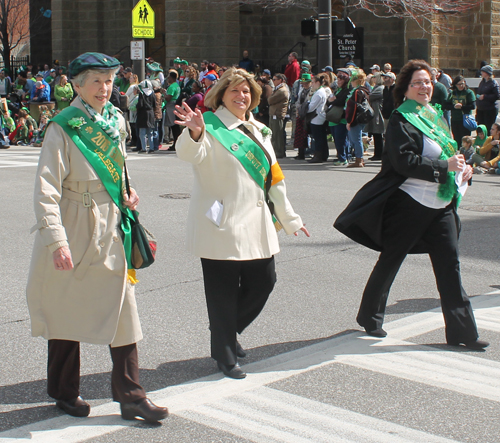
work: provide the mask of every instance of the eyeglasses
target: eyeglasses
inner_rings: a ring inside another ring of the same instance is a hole
[[[460,82],[455,85],[459,86],[464,86],[467,84],[464,82]]]
[[[276,78],[271,79],[274,81],[278,81],[280,79]]]
[[[429,86],[433,83],[429,80],[424,80],[426,81],[418,81],[411,83],[410,84],[411,87],[417,88],[421,88],[424,86],[428,87]]]

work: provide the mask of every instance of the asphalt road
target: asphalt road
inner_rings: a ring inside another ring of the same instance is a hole
[[[32,207],[33,182],[39,148],[17,147],[0,151],[0,182],[2,199],[0,265],[0,441],[181,442],[446,442],[500,442],[500,281],[499,276],[500,176],[476,176],[458,211],[462,219],[461,254],[463,284],[473,301],[481,337],[492,343],[486,352],[456,351],[446,345],[438,295],[428,256],[408,256],[393,286],[389,300],[386,324],[389,335],[384,341],[365,337],[354,320],[362,291],[378,254],[350,241],[332,228],[332,223],[357,190],[380,170],[379,161],[354,171],[327,164],[313,165],[288,158],[282,161],[290,201],[306,223],[312,238],[280,235],[281,251],[276,257],[278,282],[263,313],[243,334],[240,341],[249,354],[241,363],[249,375],[244,381],[224,379],[209,356],[209,335],[200,262],[185,251],[185,225],[192,182],[191,167],[172,154],[142,155],[130,153],[128,167],[141,198],[141,220],[157,237],[159,249],[155,265],[138,273],[137,300],[145,338],[139,344],[141,380],[153,400],[170,408],[171,416],[158,426],[120,420],[118,404],[111,402],[109,350],[104,346],[82,345],[81,395],[92,404],[91,417],[82,420],[63,415],[46,394],[46,340],[31,337],[25,290],[33,238],[28,232],[35,222]]]

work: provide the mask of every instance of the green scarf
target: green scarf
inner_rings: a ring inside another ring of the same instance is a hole
[[[456,141],[452,137],[449,127],[442,117],[443,113],[440,105],[434,105],[434,113],[426,107],[413,100],[405,100],[401,106],[397,109],[404,117],[408,122],[414,126],[439,145],[442,151],[438,160],[446,160],[456,154],[458,149]],[[448,171],[446,182],[439,185],[437,197],[445,201],[451,201],[455,196],[459,202],[461,196],[458,192],[458,188],[455,181],[455,172]]]
[[[79,98],[87,111],[90,115],[93,122],[100,126],[109,137],[116,143],[118,143],[126,137],[126,133],[122,134],[120,131],[118,112],[115,106],[108,101],[103,108],[102,114],[100,114],[94,110],[95,109],[86,103],[80,95]]]

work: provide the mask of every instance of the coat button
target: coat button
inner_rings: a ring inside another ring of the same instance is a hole
[[[102,184],[98,184],[97,187],[99,189],[103,188],[102,187]]]
[[[105,242],[104,241],[100,241],[102,242],[99,242],[99,245],[102,249],[105,245]]]
[[[257,202],[257,206],[259,207],[262,207],[264,203],[262,200],[260,200]]]
[[[119,241],[119,238],[116,236],[113,237],[113,242],[115,242],[115,243]]]
[[[231,146],[231,150],[236,151],[240,148],[239,147],[238,144],[234,143]]]

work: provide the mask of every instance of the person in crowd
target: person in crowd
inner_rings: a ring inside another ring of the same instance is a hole
[[[209,63],[207,67],[208,69],[208,71],[205,77],[205,78],[209,75],[214,75],[216,78],[217,79],[219,78],[218,73],[219,68],[216,63]]]
[[[154,143],[154,149],[147,152],[150,154],[157,152],[162,146],[163,137],[164,133],[163,124],[163,109],[162,111],[163,98],[166,93],[165,89],[163,88],[158,80],[152,80],[151,82],[155,98],[154,114],[155,122],[155,128],[153,133]]]
[[[54,81],[54,85],[58,85],[60,83],[60,79],[62,75],[66,75],[66,68],[63,66],[61,67],[56,68],[56,77]]]
[[[297,117],[296,103],[298,99],[298,95],[302,85],[301,78],[302,80],[302,74],[306,73],[310,73],[310,62],[307,60],[303,60],[300,65],[300,69],[301,77],[295,81],[293,85],[290,89],[290,96],[289,113],[292,124],[291,137],[290,144],[294,145],[294,139],[296,131],[296,115]]]
[[[193,94],[192,89],[192,85],[193,85],[196,80],[197,82],[198,75],[197,71],[193,68],[189,66],[187,66],[184,71],[185,73],[185,77],[181,85],[181,94],[185,99],[189,98]]]
[[[165,125],[171,128],[173,139],[173,144],[169,147],[169,151],[176,151],[176,142],[180,134],[180,127],[175,122],[175,117],[174,113],[176,102],[180,95],[181,91],[179,84],[177,82],[177,72],[174,70],[170,70],[168,74],[164,88],[166,91],[166,95],[165,99],[166,103],[165,112],[166,113],[165,120]]]
[[[363,100],[368,99],[370,94],[367,88],[365,87],[366,75],[361,68],[352,68],[350,83],[352,89],[346,102],[346,117],[349,142],[354,151],[355,158],[355,162],[348,165],[347,168],[360,167],[364,167],[364,152],[362,138],[362,134],[365,124],[357,122],[356,116],[357,110],[357,104],[363,102]]]
[[[239,61],[239,67],[244,69],[248,72],[253,74],[255,70],[254,63],[249,57],[249,53],[247,49],[243,51],[243,56],[242,60]]]
[[[157,62],[153,62],[146,64],[146,69],[149,76],[149,80],[158,80],[162,86],[164,84],[165,78],[163,73],[163,69],[159,63]]]
[[[201,258],[211,337],[211,355],[224,375],[240,380],[246,376],[237,360],[247,355],[236,339],[255,319],[264,307],[276,281],[274,257],[279,251],[278,239],[272,213],[288,235],[301,231],[310,236],[301,219],[294,211],[287,198],[284,178],[274,153],[267,127],[254,119],[250,111],[259,104],[261,90],[251,74],[242,69],[230,68],[206,97],[206,104],[216,112],[202,114],[199,110],[193,111],[185,104],[176,107],[177,123],[186,127],[179,139],[177,154],[180,159],[192,163],[194,171],[194,185],[188,219],[187,235],[189,251]]]
[[[300,81],[300,86],[296,103],[296,124],[294,138],[294,149],[298,150],[298,155],[294,158],[297,160],[305,160],[306,153],[308,146],[308,133],[307,126],[305,122],[305,119],[311,96],[310,97],[312,79],[311,74],[307,72],[302,74]]]
[[[337,159],[333,162],[334,166],[341,166],[348,165],[349,146],[347,123],[344,110],[342,117],[339,123],[329,122],[329,126],[335,145],[337,153]],[[337,71],[337,90],[328,99],[328,107],[334,107],[345,109],[346,102],[350,93],[350,78],[351,72],[349,68],[339,68]]]
[[[476,97],[477,99],[476,104],[477,108],[476,113],[476,119],[478,124],[484,124],[487,128],[491,128],[497,117],[498,111],[496,101],[500,99],[500,91],[499,86],[493,75],[493,68],[489,65],[481,67],[481,73],[482,79],[477,89]]]
[[[198,79],[201,83],[205,77],[208,73],[208,69],[209,61],[207,60],[203,60],[200,64],[200,70]]]
[[[272,79],[272,75],[270,70],[268,69],[264,69],[262,75],[268,79],[268,81],[271,81]]]
[[[439,104],[443,108],[445,104],[449,94],[447,88],[443,84],[439,82],[437,77],[438,75],[438,70],[435,68],[431,68],[431,78],[433,85],[433,94],[431,100],[431,105]]]
[[[469,135],[463,137],[461,143],[460,154],[464,156],[465,163],[469,165],[473,166],[474,162],[472,157],[475,153],[474,144],[474,138]]]
[[[35,79],[36,81],[31,91],[30,98],[31,101],[50,101],[50,86],[44,81],[43,76],[40,72],[36,74]],[[36,100],[34,99],[36,95]]]
[[[474,142],[474,146],[477,148],[481,148],[486,140],[487,138],[488,131],[485,125],[478,125],[477,129],[476,130],[476,136]]]
[[[19,118],[23,118],[25,122],[25,124],[28,130],[28,134],[27,139],[30,142],[33,137],[37,133],[38,129],[38,125],[36,121],[29,113],[27,108],[24,108],[20,109],[18,114]]]
[[[207,107],[206,107],[204,103],[204,99],[209,90],[216,84],[217,80],[217,79],[216,75],[212,74],[207,74],[207,75],[203,80],[202,84],[203,83],[205,87],[205,92],[204,96],[198,105],[198,106],[203,114],[204,113],[209,111],[211,110]]]
[[[180,63],[180,66],[183,72],[183,74],[178,77],[178,81],[180,85],[182,85],[186,76],[186,69],[187,69],[189,65],[188,61],[183,59]]]
[[[487,61],[484,60],[480,62],[480,66],[476,73],[475,77],[477,78],[481,78],[482,77],[481,70],[483,67],[489,64]]]
[[[476,106],[476,101],[474,92],[468,88],[465,78],[460,75],[455,77],[451,85],[451,90],[447,100],[445,101],[444,109],[451,111],[451,128],[455,141],[460,145],[464,136],[470,136],[471,131],[464,126],[463,121],[464,114],[471,115]]]
[[[384,126],[386,130],[390,116],[394,110],[393,90],[394,92],[396,78],[395,74],[391,72],[386,72],[382,74],[384,85],[383,97],[382,110],[382,115],[384,119]]]
[[[458,346],[462,344],[471,349],[484,349],[489,343],[479,340],[472,307],[461,282],[458,248],[459,222],[457,211],[458,200],[465,190],[473,169],[465,163],[463,156],[457,153],[458,148],[440,111],[436,111],[430,104],[433,86],[429,64],[421,60],[411,60],[402,69],[397,79],[394,94],[396,110],[391,117],[386,133],[386,139],[381,172],[372,180],[363,186],[335,222],[334,227],[358,243],[381,252],[365,288],[356,322],[371,336],[382,338],[387,335],[383,328],[384,315],[390,288],[403,261],[408,253],[429,253],[436,280],[445,321],[446,341],[450,346]]]
[[[483,161],[489,161],[497,157],[500,153],[500,124],[494,123],[490,130],[490,136],[484,140],[482,145],[480,145],[481,142],[480,137],[478,131],[478,137],[476,137],[475,145],[480,147],[475,158],[475,163],[479,165]],[[481,128],[481,132],[486,129],[483,124],[477,129]]]
[[[29,131],[24,117],[19,117],[16,124],[14,131],[9,134],[9,138],[12,145],[27,145],[29,142]]]
[[[287,112],[289,99],[289,91],[287,85],[287,77],[283,74],[279,73],[274,75],[272,80],[274,85],[274,89],[272,95],[268,97],[269,109],[269,127],[272,132],[272,142],[277,158],[284,158],[286,154],[284,131],[284,121]]]
[[[13,92],[19,96],[20,100],[24,100],[27,94],[29,98],[29,96],[30,90],[31,92],[30,84],[28,84],[27,75],[26,71],[19,71],[16,80],[12,89],[12,93]]]
[[[48,64],[44,64],[43,66],[43,70],[40,70],[38,72],[42,71],[41,72],[43,79],[44,79],[50,75],[50,68]],[[41,66],[40,64],[39,66]]]
[[[312,78],[311,85],[313,95],[308,105],[307,112],[311,119],[309,124],[312,137],[314,141],[314,154],[312,158],[307,161],[310,163],[322,163],[328,160],[329,152],[326,129],[324,124],[326,119],[325,106],[327,99],[330,94],[326,92],[324,86],[328,85],[327,77],[325,76],[316,75]]]
[[[122,92],[126,93],[128,90],[130,86],[130,80],[133,74],[133,72],[132,68],[128,67],[123,69],[123,72],[121,76],[117,76],[116,81],[115,79],[115,84],[118,88],[120,93]]]
[[[389,63],[385,63],[383,67],[383,73],[381,74],[387,74],[391,72],[392,72],[392,65]]]
[[[188,98],[187,98],[185,102],[189,107],[190,109],[194,110],[197,108],[198,104],[203,98],[204,94],[203,93],[203,88],[202,83],[196,80],[192,85],[192,95]]]
[[[26,97],[30,97],[31,92],[35,83],[36,82],[34,78],[33,79],[32,71],[27,71],[26,73],[27,83],[27,87],[29,92],[27,93]]]
[[[438,81],[444,85],[448,91],[451,89],[452,81],[451,77],[447,74],[441,69],[439,69],[437,75],[437,77]]]
[[[262,91],[260,98],[260,101],[258,105],[258,111],[255,116],[256,120],[267,126],[269,123],[269,106],[268,99],[272,94],[273,90],[269,83],[269,81],[266,77],[262,76],[257,79],[257,84],[261,87]]]
[[[377,161],[382,160],[382,154],[384,143],[383,136],[385,129],[382,113],[383,97],[384,88],[382,75],[379,73],[373,75],[371,81],[372,89],[369,96],[369,102],[374,112],[374,117],[365,126],[364,131],[368,133],[370,137],[373,137],[374,145],[374,155],[368,160]]]
[[[288,64],[286,65],[284,74],[286,78],[286,84],[291,88],[296,80],[300,78],[300,66],[298,60],[298,54],[295,52],[291,52],[288,57]]]
[[[6,70],[4,69],[0,69],[0,97],[6,98],[11,92],[12,90],[12,84],[10,78],[6,76]]]
[[[31,319],[32,336],[42,336],[48,340],[47,389],[49,395],[56,400],[56,406],[68,414],[77,417],[87,417],[91,407],[80,395],[80,342],[109,345],[113,364],[111,383],[113,400],[119,402],[123,419],[132,420],[138,416],[149,422],[156,422],[168,416],[168,409],[152,404],[139,382],[139,370],[136,342],[143,338],[135,300],[135,271],[131,268],[130,211],[136,209],[139,199],[134,189],[129,196],[122,189],[122,169],[125,152],[125,125],[123,118],[109,102],[115,72],[119,64],[115,58],[99,53],[84,53],[71,62],[69,72],[78,97],[70,106],[54,117],[46,132],[35,181],[35,197],[36,233],[27,287],[27,298]],[[83,125],[93,129],[94,134],[99,132],[109,142],[111,149],[101,153],[113,166],[114,174],[104,166],[102,158],[93,152],[99,148],[81,133],[74,129]],[[99,233],[97,238],[91,235],[96,229]],[[124,241],[118,233],[118,229],[123,233]],[[120,177],[115,183],[115,174]]]
[[[141,150],[137,153],[145,153],[150,151],[154,151],[155,147],[154,142],[154,133],[156,126],[154,111],[156,104],[156,100],[151,80],[143,80],[138,86],[138,99],[136,107],[137,114],[136,119],[136,127],[139,131],[139,137],[141,141]],[[149,140],[149,151],[147,150],[148,142]]]
[[[132,151],[139,151],[143,149],[140,144],[140,140],[136,124],[137,112],[136,107],[138,99],[138,85],[139,83],[137,74],[133,74],[130,78],[130,84],[126,94],[128,98],[128,118],[130,126],[131,136],[131,145],[137,147]]]
[[[65,74],[60,77],[60,82],[57,86],[56,84],[54,94],[57,104],[57,109],[61,110],[69,106],[73,98],[74,92],[70,82],[68,82]]]

